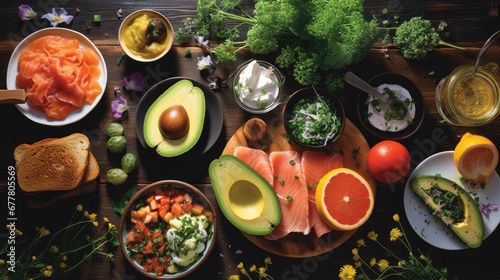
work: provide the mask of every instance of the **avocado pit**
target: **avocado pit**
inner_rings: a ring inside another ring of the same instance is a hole
[[[159,121],[159,125],[161,132],[166,138],[171,139],[177,139],[181,138],[188,132],[189,128],[189,118],[186,109],[181,105],[174,105],[164,110],[160,116]]]

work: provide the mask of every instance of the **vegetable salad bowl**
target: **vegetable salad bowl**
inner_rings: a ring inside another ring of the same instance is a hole
[[[214,207],[205,195],[197,188],[182,181],[170,180],[163,180],[148,185],[138,191],[127,203],[121,216],[118,230],[120,247],[130,265],[144,276],[154,279],[177,279],[182,278],[190,274],[201,266],[209,256],[215,244],[216,238],[216,213]]]
[[[286,102],[283,111],[283,118],[285,130],[288,136],[292,142],[303,148],[310,149],[326,148],[336,142],[340,137],[344,129],[346,120],[345,113],[343,106],[339,99],[332,93],[322,88],[308,87],[299,90],[293,93]]]

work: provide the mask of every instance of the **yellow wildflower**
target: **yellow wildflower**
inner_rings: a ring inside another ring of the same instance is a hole
[[[38,258],[37,257],[33,255],[31,258],[33,262],[34,261]]]
[[[398,214],[394,214],[393,216],[393,220],[397,222],[399,222],[400,221],[399,216]]]
[[[372,257],[369,264],[371,264],[369,265],[373,267],[377,262],[376,258]]]
[[[354,267],[356,268],[360,268],[362,266],[362,262],[361,261],[358,261],[354,262]]]
[[[89,212],[86,210],[85,210],[83,215],[86,217],[90,216],[89,215]]]
[[[239,275],[235,274],[233,276],[232,274],[229,278],[229,280],[240,280],[240,279]]]
[[[68,259],[68,258],[65,254],[62,258],[63,261],[67,261]]]
[[[36,228],[39,232],[41,236],[46,236],[50,234],[50,231],[44,227],[38,228],[37,226]]]
[[[65,268],[67,267],[67,264],[63,262],[61,262],[60,265],[60,267],[64,269]]]
[[[390,233],[390,240],[392,241],[396,241],[398,238],[403,236],[403,234],[400,230],[399,228],[393,228]]]
[[[426,258],[422,253],[420,256],[420,259],[425,260]]]
[[[1,265],[5,264],[5,260],[4,259],[0,259],[0,265]]]
[[[339,277],[342,280],[351,280],[355,279],[356,274],[356,270],[352,265],[346,264],[347,265],[343,265],[340,270]]]
[[[95,220],[96,222],[97,214],[95,213],[93,213],[89,215],[89,219],[94,222]]]
[[[237,266],[237,268],[241,269],[245,266],[244,265],[241,261]]]
[[[261,267],[259,269],[259,276],[263,278],[267,278],[268,276],[266,272],[265,273],[266,269],[267,268]]]
[[[381,272],[382,272],[388,268],[389,266],[389,262],[387,260],[383,259],[382,259],[378,261],[378,265]]]
[[[115,225],[109,222],[108,225],[108,229],[111,230],[115,229],[116,228]]]
[[[41,269],[41,273],[42,271],[43,276],[47,278],[52,276],[53,269],[51,265],[47,265]]]
[[[249,269],[250,272],[252,272],[256,270],[256,265],[252,265]]]
[[[15,232],[17,236],[22,236],[23,234],[23,232],[17,229],[14,229]]]
[[[103,221],[107,223],[111,222],[110,221],[107,217],[103,217]]]
[[[79,203],[76,207],[76,210],[80,212],[84,211],[83,210],[83,206],[80,204]]]
[[[370,240],[375,241],[377,240],[378,236],[378,234],[374,231],[370,231],[367,236]]]
[[[353,255],[353,260],[358,261],[359,259],[359,257],[358,248],[353,248],[351,251]]]
[[[272,264],[271,259],[270,257],[266,257],[264,260],[264,263],[267,264]]]
[[[50,251],[54,253],[58,253],[59,252],[59,248],[57,246],[53,245],[50,247]]]
[[[96,228],[98,226],[98,222],[96,221],[92,221],[92,223]]]
[[[366,246],[365,241],[364,239],[358,239],[357,242],[358,247],[365,246]]]

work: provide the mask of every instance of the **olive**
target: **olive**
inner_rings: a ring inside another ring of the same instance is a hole
[[[166,109],[160,116],[159,120],[159,124],[160,130],[165,137],[169,139],[178,139],[184,136],[187,132],[189,128],[189,119],[186,109],[181,105],[175,105]]]
[[[155,18],[151,19],[147,27],[146,34],[148,44],[150,44],[154,42],[159,42],[163,35],[166,34],[167,30],[166,26],[163,21],[159,18]]]

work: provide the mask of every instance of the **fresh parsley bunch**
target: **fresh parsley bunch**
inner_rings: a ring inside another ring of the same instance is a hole
[[[255,54],[276,54],[275,62],[278,67],[289,69],[296,81],[302,85],[317,85],[324,82],[331,91],[344,84],[339,82],[342,77],[339,73],[344,68],[366,57],[376,39],[377,29],[376,20],[368,21],[364,19],[362,0],[329,1],[319,0],[302,1],[298,0],[256,0],[253,8],[246,2],[236,0],[198,0],[196,18],[185,19],[185,25],[178,30],[176,40],[180,41],[188,34],[216,38],[224,43],[214,46],[214,53],[216,57],[216,64],[236,59],[235,54],[242,48],[247,48]]]

